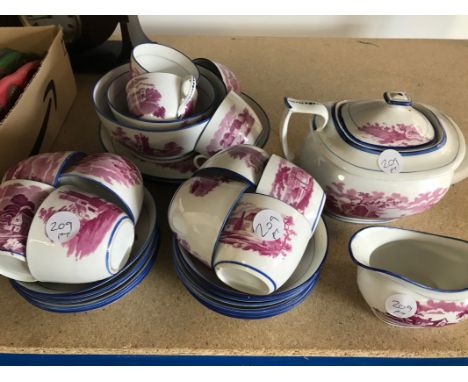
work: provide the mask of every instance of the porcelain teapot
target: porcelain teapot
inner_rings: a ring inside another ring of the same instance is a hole
[[[310,173],[320,184],[327,194],[326,213],[344,221],[367,224],[389,221],[425,211],[438,202],[445,194],[451,185],[468,177],[468,158],[464,136],[451,118],[430,106],[414,103],[405,92],[385,92],[382,100],[344,101],[323,103],[285,98],[286,109],[281,120],[280,137],[284,156],[291,161],[295,158],[289,148],[287,138],[290,117],[295,113],[303,113],[312,115],[309,135],[304,142],[297,161],[298,165]]]

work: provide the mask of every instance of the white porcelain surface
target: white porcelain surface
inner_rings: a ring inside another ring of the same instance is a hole
[[[27,263],[26,252],[26,247],[27,239],[33,217],[41,203],[55,189],[51,186],[43,183],[27,180],[17,180],[4,181],[0,186],[0,274],[13,279],[28,282],[36,280],[31,274]]]
[[[310,225],[303,215],[288,205],[271,197],[258,194],[244,194],[230,215],[221,234],[213,260],[213,266],[218,277],[227,285],[242,292],[258,295],[267,295],[281,287],[291,276],[300,262],[311,236]],[[263,210],[272,210],[279,214],[283,220],[280,224],[284,227],[283,234],[277,239],[266,240],[260,235],[266,233],[254,226],[255,218]]]
[[[207,265],[211,267],[213,253],[218,240],[219,234],[231,210],[249,185],[246,183],[225,178],[209,178],[194,176],[182,184],[174,195],[168,209],[168,221],[172,231],[176,234],[182,245],[194,256],[198,258]]]
[[[130,79],[130,72],[126,71],[112,81],[107,90],[107,96],[109,107],[116,121],[126,126],[135,128],[151,130],[171,130],[190,126],[208,118],[213,111],[216,104],[219,92],[217,92],[208,78],[202,73],[198,81],[197,86],[198,96],[194,112],[190,115],[180,119],[170,120],[147,120],[136,117],[129,112],[128,107],[125,87]]]
[[[200,166],[199,171],[208,170],[218,170],[227,172],[247,180],[253,184],[258,184],[264,168],[269,157],[270,157],[268,153],[259,147],[252,145],[235,145],[219,152],[212,157],[207,159],[204,157],[195,157],[195,166],[202,158],[207,160]]]
[[[123,210],[127,212],[134,222],[138,221],[140,215],[143,202],[143,180],[139,169],[126,157],[110,153],[99,153],[88,155],[64,171],[59,181],[59,185],[73,185],[82,190],[96,194],[118,205]]]
[[[26,249],[28,263],[31,273],[36,280],[44,282],[71,283],[86,283],[101,280],[118,272],[126,263],[129,257],[134,240],[134,226],[130,218],[119,207],[97,196],[83,192],[73,186],[64,186],[57,189],[48,196],[41,205],[33,219],[28,236]],[[48,234],[46,228],[50,219],[58,212],[67,211],[73,214],[79,222],[79,230],[66,241],[52,240]]]
[[[146,73],[131,78],[126,85],[126,95],[129,111],[138,118],[149,120],[165,120],[180,119],[194,112],[198,93],[197,90],[197,82],[194,76],[179,76],[169,73]]]
[[[313,115],[310,134],[304,140],[297,163],[314,177],[327,193],[327,211],[344,220],[367,223],[371,221],[378,222],[391,220],[421,212],[431,207],[441,199],[451,184],[461,180],[468,175],[468,160],[465,155],[466,145],[462,133],[452,120],[432,107],[416,104],[415,108],[426,111],[410,120],[407,124],[419,124],[418,131],[424,132],[427,139],[431,137],[430,127],[423,125],[423,118],[426,113],[434,124],[434,131],[441,131],[445,138],[433,143],[427,142],[421,146],[414,145],[415,135],[407,133],[397,122],[398,115],[407,116],[409,106],[401,105],[387,105],[381,119],[390,118],[387,122],[381,123],[378,129],[366,129],[379,143],[375,145],[359,142],[355,136],[348,135],[337,124],[336,109],[341,103],[332,103],[322,104],[311,101],[294,100],[286,98],[287,109],[283,116],[280,135],[284,154],[291,161],[294,157],[288,146],[287,138],[289,119],[293,113],[303,113]],[[394,173],[386,173],[381,168],[383,162],[379,155],[387,149],[396,149],[401,156],[398,160],[399,170]],[[364,106],[373,107],[366,115],[376,120],[375,104],[382,106],[382,102],[369,102],[355,103],[358,110],[353,112],[365,119]],[[396,143],[398,137],[400,146],[382,143],[391,140]],[[389,114],[387,109],[394,109],[398,112]]]
[[[101,125],[99,128],[99,132],[100,140],[104,149],[108,152],[115,153],[126,156],[138,167],[142,174],[158,179],[170,181],[178,181],[187,179],[191,177],[197,169],[194,164],[194,158],[196,153],[192,152],[180,158],[173,160],[154,160],[142,158],[113,138],[109,136],[109,135],[105,128]]]
[[[283,158],[277,155],[273,154],[267,163],[257,187],[256,192],[262,194],[271,196],[284,202],[294,208],[303,215],[309,222],[314,232],[325,203],[325,194],[320,185],[313,177],[304,170]]]
[[[390,227],[369,227],[357,232],[350,241],[350,255],[358,266],[357,280],[359,289],[366,301],[377,316],[389,324],[407,327],[439,327],[457,323],[468,316],[468,242],[448,237]]]
[[[186,56],[182,53],[170,47],[155,43],[145,43],[136,46],[131,53],[130,65],[133,75],[136,75],[151,72],[171,73],[180,76],[193,75],[197,80],[199,76],[199,72],[195,64]]]
[[[200,153],[207,156],[212,156],[218,152],[228,147],[238,144],[254,144],[262,132],[263,128],[259,117],[245,100],[235,92],[231,91],[222,102],[210,120],[198,141],[195,150]]]

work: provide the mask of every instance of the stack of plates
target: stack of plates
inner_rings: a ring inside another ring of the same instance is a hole
[[[126,265],[121,271],[109,278],[94,283],[82,284],[62,284],[37,282],[29,283],[11,280],[11,284],[19,294],[32,304],[44,310],[63,313],[80,312],[96,309],[109,304],[121,298],[135,288],[145,277],[149,272],[156,259],[159,242],[159,221],[155,204],[151,194],[146,190],[141,214],[135,228],[135,240],[132,253]]]
[[[189,254],[185,249],[180,246],[176,238],[173,239],[173,260],[177,274],[188,291],[201,303],[210,309],[221,314],[235,318],[250,319],[257,319],[271,317],[288,311],[301,303],[311,292],[317,281],[327,253],[328,241],[327,227],[321,218],[315,232],[298,266],[292,276],[282,287],[272,294],[264,296],[259,296],[244,294],[228,287],[220,281],[212,270]]]

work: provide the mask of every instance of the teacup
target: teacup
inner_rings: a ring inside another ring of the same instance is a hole
[[[284,202],[291,206],[303,214],[312,227],[312,232],[314,232],[323,209],[326,197],[324,192],[320,185],[306,171],[283,158],[277,155],[273,154],[267,163],[257,187],[256,192],[262,194],[271,196]]]
[[[126,263],[130,255],[134,240],[134,225],[128,215],[123,212],[119,207],[93,194],[83,192],[72,186],[64,186],[57,189],[48,196],[41,205],[33,219],[27,241],[26,249],[29,268],[31,273],[36,280],[43,282],[68,283],[86,283],[101,280],[116,274]]]
[[[2,182],[14,179],[23,179],[35,181],[48,184],[52,186],[57,186],[59,177],[67,166],[71,165],[75,161],[84,156],[85,154],[81,152],[71,151],[65,151],[67,152],[44,153],[32,156],[19,162],[7,170],[3,177]]]
[[[170,73],[184,77],[190,75],[198,79],[199,75],[198,67],[186,56],[175,49],[156,43],[145,43],[136,46],[133,50],[131,55],[130,64],[131,71],[133,76],[141,74],[153,72],[166,73]]]
[[[80,189],[97,195],[116,204],[129,215],[134,223],[138,222],[143,202],[143,180],[139,169],[129,160],[123,156],[110,153],[97,153],[88,155],[64,171],[59,181],[59,185],[73,185]]]
[[[195,148],[196,151],[206,156],[211,156],[224,149],[239,144],[254,144],[261,134],[263,129],[259,118],[246,101],[240,96],[231,90],[217,109],[199,139]]]
[[[270,156],[267,152],[260,148],[252,145],[235,145],[219,152],[212,157],[208,158],[202,155],[198,155],[194,159],[195,166],[199,167],[199,174],[211,172],[229,173],[235,177],[239,177],[253,184],[258,184],[264,168]],[[205,161],[200,165],[203,160]]]
[[[219,242],[213,257],[213,264],[217,277],[227,285],[242,292],[257,295],[266,295],[272,293],[283,285],[293,273],[301,259],[312,235],[308,221],[295,209],[281,201],[265,195],[247,193],[243,195],[231,213],[220,235]]]
[[[13,279],[28,282],[36,281],[29,270],[26,260],[26,245],[28,233],[35,213],[43,201],[54,189],[52,186],[43,183],[27,180],[10,180],[0,184],[0,274]]]
[[[216,76],[222,80],[228,93],[231,90],[240,95],[241,93],[240,88],[240,84],[237,78],[233,72],[226,66],[220,63],[204,58],[198,58],[193,60],[194,63],[203,67],[213,72]]]
[[[242,182],[220,177],[212,178],[207,178],[199,176],[194,176],[182,184],[174,195],[168,210],[168,219],[171,229],[177,236],[182,246],[188,251],[208,266],[212,266],[212,257],[221,231],[231,210],[244,192],[249,188],[249,184]]]
[[[468,317],[468,242],[460,239],[393,227],[376,226],[365,228],[355,233],[349,243],[349,251],[353,261],[358,265],[357,276],[358,288],[366,302],[377,317],[391,325],[405,327],[441,327],[458,323]]]
[[[129,111],[139,118],[150,120],[165,120],[178,119],[190,114],[194,111],[197,95],[197,79],[193,76],[188,76],[182,77],[169,73],[147,73],[136,76],[130,79],[126,86],[126,90],[128,106]]]
[[[129,112],[125,87],[131,77],[129,71],[126,72],[115,78],[108,87],[107,94],[108,105],[114,117],[117,122],[130,127],[145,129],[153,131],[157,130],[162,131],[172,130],[178,128],[191,126],[202,120],[206,119],[213,113],[215,108],[218,104],[218,92],[215,91],[214,87],[204,75],[201,75],[197,82],[197,91],[198,93],[194,111],[191,114],[179,119],[168,119],[148,120],[137,117]]]

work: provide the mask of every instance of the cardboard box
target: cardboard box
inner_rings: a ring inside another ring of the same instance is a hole
[[[41,65],[19,98],[14,106],[0,123],[0,176],[14,163],[33,154],[50,150],[64,120],[76,96],[77,90],[71,66],[64,42],[61,28],[56,26],[48,27],[6,27],[0,28],[0,48],[6,47],[20,51],[38,53],[42,58]]]

